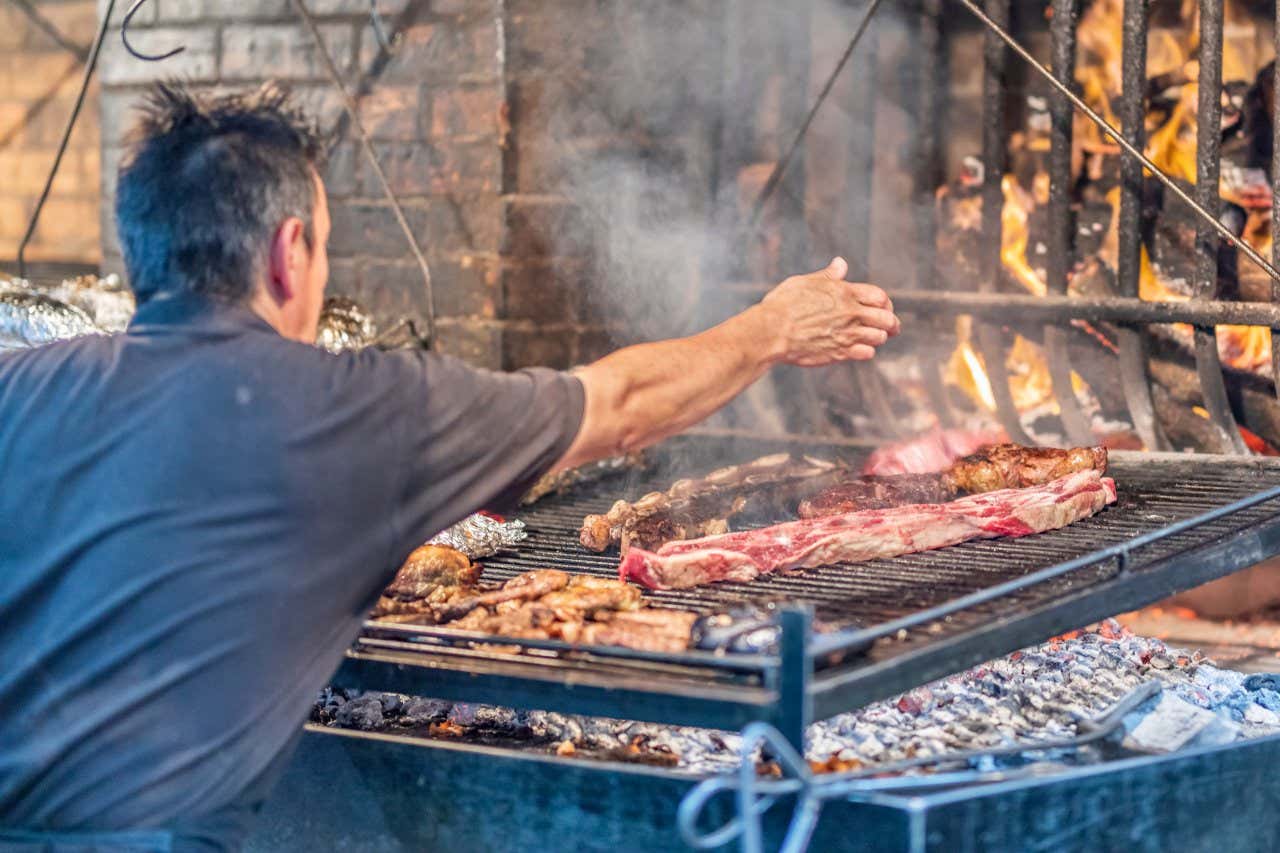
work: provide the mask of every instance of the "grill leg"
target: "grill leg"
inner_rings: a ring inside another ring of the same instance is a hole
[[[805,731],[812,718],[812,700],[809,690],[813,667],[808,655],[808,644],[812,623],[812,608],[796,606],[783,609],[780,614],[779,668],[777,682],[778,706],[775,726],[800,754],[804,754]]]

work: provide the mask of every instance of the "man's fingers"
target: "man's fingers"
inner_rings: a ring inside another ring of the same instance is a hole
[[[858,344],[850,347],[847,351],[848,359],[858,361],[873,359],[876,351],[874,347],[868,345]]]
[[[848,273],[848,263],[841,257],[836,257],[830,263],[824,273],[830,278],[837,281],[842,281]]]
[[[879,308],[863,306],[856,310],[854,315],[860,324],[874,329],[881,330],[890,335],[897,334],[900,327],[899,319],[892,312]]]
[[[856,300],[864,305],[892,310],[890,299],[885,291],[874,285],[863,283],[852,283],[850,287]]]

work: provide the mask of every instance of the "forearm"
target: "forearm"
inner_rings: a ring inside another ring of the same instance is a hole
[[[764,374],[784,353],[782,337],[764,306],[756,306],[711,329],[692,337],[638,345],[622,349],[578,371],[586,391],[586,409],[580,434],[558,467],[566,467],[647,446],[704,420]]]

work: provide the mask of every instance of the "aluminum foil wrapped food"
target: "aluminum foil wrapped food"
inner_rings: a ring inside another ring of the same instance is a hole
[[[25,282],[19,280],[0,284],[0,351],[30,348],[57,341],[105,332],[81,309],[29,288]]]
[[[85,312],[99,328],[109,333],[121,332],[126,329],[137,308],[134,295],[121,281],[118,275],[112,274],[104,277],[90,275],[65,280],[60,285],[46,289],[48,295]]]
[[[431,539],[428,543],[451,547],[474,559],[486,557],[512,547],[528,537],[524,523],[518,520],[502,521],[477,512],[443,531]]]
[[[316,346],[333,353],[362,349],[372,344],[377,336],[377,328],[370,314],[353,300],[343,297],[330,297],[324,302],[317,332]]]

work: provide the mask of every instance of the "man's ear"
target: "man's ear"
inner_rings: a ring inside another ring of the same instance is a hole
[[[277,230],[271,243],[268,277],[268,289],[273,299],[279,303],[287,302],[299,293],[304,284],[306,246],[305,241],[305,226],[298,217],[289,217]]]

